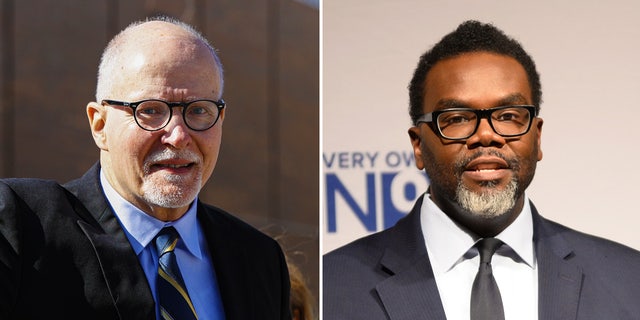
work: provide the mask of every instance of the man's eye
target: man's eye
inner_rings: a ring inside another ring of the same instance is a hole
[[[466,117],[460,116],[454,116],[456,117],[451,117],[447,119],[447,123],[460,123],[467,122],[470,120]]]
[[[518,121],[522,118],[521,117],[519,114],[515,113],[501,113],[496,119],[496,120],[501,121]]]
[[[149,108],[145,109],[141,109],[139,112],[139,113],[149,115],[157,114],[160,112],[157,109]]]
[[[140,116],[150,117],[161,116],[165,115],[168,111],[164,106],[159,106],[161,105],[155,106],[148,106],[144,105],[137,108],[136,113]]]
[[[475,115],[473,114],[459,113],[451,113],[453,114],[442,115],[440,118],[440,123],[444,125],[448,125],[465,124],[470,122],[474,120]]]
[[[197,115],[206,114],[207,112],[207,110],[203,107],[194,107],[190,109],[190,113],[193,114]]]

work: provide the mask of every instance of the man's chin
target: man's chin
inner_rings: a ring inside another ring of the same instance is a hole
[[[162,208],[173,209],[187,207],[192,203],[195,198],[185,199],[187,198],[177,198],[169,196],[164,197],[148,197],[146,200],[151,204],[158,207]]]
[[[486,185],[472,190],[464,186],[457,187],[456,201],[460,207],[475,216],[487,219],[497,218],[504,215],[512,210],[515,206],[516,183],[513,181],[503,187],[498,186],[493,182],[488,181]]]
[[[179,208],[187,206],[193,202],[199,191],[199,187],[193,184],[197,181],[190,181],[187,186],[183,181],[170,183],[167,182],[161,183],[154,183],[146,184],[143,190],[145,199],[148,203],[159,207],[168,208]]]
[[[478,208],[471,208],[467,209],[465,208],[471,216],[487,221],[489,221],[498,220],[507,215],[508,211],[510,213],[512,208],[505,210],[497,210],[493,208],[488,209],[484,208],[483,207],[484,211],[470,211],[473,210],[478,210]]]

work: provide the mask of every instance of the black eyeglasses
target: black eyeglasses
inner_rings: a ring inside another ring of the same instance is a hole
[[[538,115],[539,107],[528,105],[517,105],[513,106],[504,106],[487,109],[453,108],[435,111],[423,115],[416,120],[416,125],[423,123],[435,123],[435,132],[443,138],[451,140],[465,140],[475,134],[479,126],[480,119],[484,118],[488,119],[489,124],[496,133],[504,137],[514,137],[526,134],[530,128],[532,123],[532,119]]]
[[[218,120],[222,111],[225,106],[225,102],[221,99],[217,101],[204,99],[196,100],[188,102],[170,102],[154,99],[133,102],[125,102],[113,100],[102,100],[102,105],[110,105],[125,106],[132,109],[135,121],[140,128],[149,131],[155,131],[160,130],[166,126],[170,121],[172,117],[172,111],[174,107],[183,107],[182,113],[183,119],[187,127],[196,131],[203,131],[213,127]]]

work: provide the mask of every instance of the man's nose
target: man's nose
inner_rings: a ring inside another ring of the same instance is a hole
[[[191,138],[191,134],[190,130],[186,124],[183,117],[182,113],[177,110],[172,110],[174,111],[168,124],[163,128],[162,143],[164,144],[168,144],[178,149],[182,149],[189,145]]]
[[[481,118],[476,131],[472,136],[467,139],[467,145],[469,149],[474,148],[479,146],[486,147],[492,146],[496,146],[500,147],[506,143],[505,138],[495,132],[487,118]]]

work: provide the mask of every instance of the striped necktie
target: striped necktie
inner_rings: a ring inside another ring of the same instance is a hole
[[[180,237],[174,227],[164,227],[158,234],[155,239],[155,243],[159,258],[158,275],[156,283],[157,297],[160,308],[161,319],[172,320],[177,320],[198,319],[194,307],[188,294],[178,266],[174,249]]]

